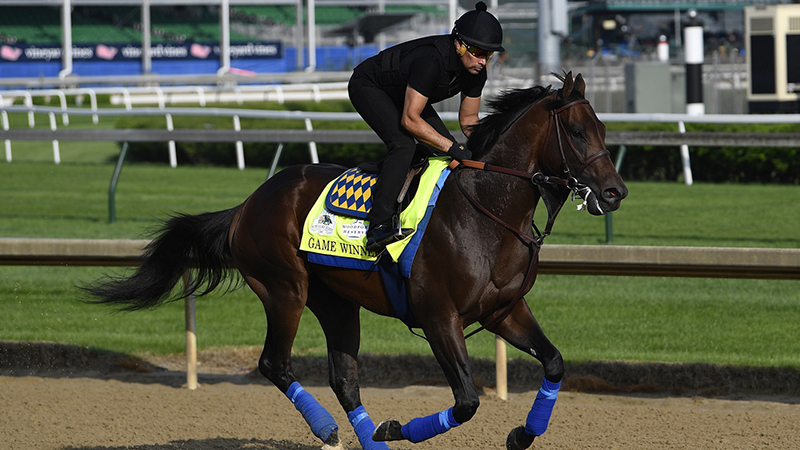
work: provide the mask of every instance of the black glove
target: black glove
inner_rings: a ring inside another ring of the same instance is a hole
[[[459,162],[466,159],[470,159],[472,156],[472,152],[462,145],[454,142],[448,151],[448,155]]]

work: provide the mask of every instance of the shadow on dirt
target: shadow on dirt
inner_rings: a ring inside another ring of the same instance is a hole
[[[163,444],[107,447],[108,446],[68,447],[68,450],[203,450],[214,449],[237,450],[251,450],[255,449],[264,450],[319,450],[319,446],[312,446],[299,444],[288,441],[249,439],[212,438],[214,439],[186,440],[178,440]]]
[[[684,364],[607,362],[567,363],[562,391],[632,395],[644,394],[662,396],[695,396],[737,398],[759,396],[777,397],[770,400],[800,404],[800,370],[792,368],[766,367],[755,368],[696,363]],[[186,383],[186,373],[180,369],[168,369],[136,357],[119,353],[55,343],[0,341],[0,376],[25,376],[112,379],[125,382],[150,383],[179,387]],[[446,385],[440,368],[432,356],[406,355],[389,356],[364,354],[359,357],[359,373],[361,386],[394,388],[412,385]],[[201,364],[198,380],[201,384],[231,383],[271,385],[255,368],[258,356],[237,355],[237,361],[227,364],[235,370],[219,370],[206,374]],[[508,387],[511,392],[522,392],[538,389],[542,376],[541,366],[536,361],[516,359],[508,361]],[[306,385],[327,386],[327,359],[320,357],[293,357],[295,375]],[[478,388],[491,389],[495,387],[495,366],[493,360],[477,359],[472,361],[473,377]],[[226,366],[224,354],[215,354],[217,366]]]

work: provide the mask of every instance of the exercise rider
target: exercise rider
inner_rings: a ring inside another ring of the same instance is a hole
[[[378,164],[380,175],[373,189],[372,208],[368,215],[367,250],[377,252],[390,243],[403,239],[414,230],[400,228],[397,209],[397,198],[402,188],[418,142],[457,160],[470,158],[471,152],[457,143],[431,105],[460,93],[461,99],[458,116],[461,130],[469,137],[471,126],[477,124],[482,91],[487,78],[486,66],[491,55],[497,51],[504,51],[502,27],[496,18],[486,11],[486,4],[481,1],[457,20],[451,34],[420,38],[393,46],[364,61],[355,68],[348,85],[349,97],[356,110],[387,146],[388,155]]]

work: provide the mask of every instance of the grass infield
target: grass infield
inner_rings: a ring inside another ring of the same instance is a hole
[[[541,275],[526,299],[548,336],[570,362],[605,360],[718,363],[748,366],[777,366],[800,367],[800,340],[796,339],[796,325],[800,320],[800,304],[795,281],[567,276]],[[197,213],[231,207],[243,201],[266,177],[263,169],[220,168],[133,164],[124,166],[116,195],[117,223],[108,224],[108,188],[117,148],[105,143],[61,143],[62,164],[52,164],[52,148],[43,143],[14,143],[14,162],[0,164],[0,236],[56,238],[139,238],[173,212]],[[613,244],[797,248],[800,244],[800,210],[794,206],[799,186],[711,184],[629,183],[630,196],[613,216]],[[6,267],[0,271],[0,340],[52,341],[140,354],[167,354],[184,352],[183,307],[180,301],[150,312],[115,313],[104,307],[84,304],[76,285],[122,269],[81,267]],[[198,342],[200,349],[262,345],[265,334],[265,319],[259,300],[245,288],[227,294],[215,293],[197,302]],[[399,321],[364,313],[362,317],[362,352],[385,354],[430,354],[425,341],[411,335]],[[574,204],[566,204],[547,243],[602,245],[605,241],[605,219],[574,211]],[[316,320],[306,312],[294,349],[297,355],[324,356],[324,340]],[[483,332],[468,342],[473,357],[493,357],[493,336]],[[510,358],[525,356],[512,349]]]

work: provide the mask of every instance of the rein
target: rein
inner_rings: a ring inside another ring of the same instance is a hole
[[[550,111],[548,121],[553,126],[548,126],[544,147],[546,149],[550,138],[551,130],[555,129],[558,146],[560,153],[565,178],[561,178],[544,175],[541,171],[537,172],[525,172],[509,168],[472,160],[453,161],[450,167],[460,169],[465,168],[481,170],[508,175],[529,180],[535,186],[539,189],[541,198],[547,203],[549,196],[544,195],[542,189],[545,184],[561,185],[571,190],[574,194],[590,189],[579,183],[576,177],[571,175],[564,151],[564,140],[581,165],[578,171],[577,177],[596,160],[611,153],[605,148],[584,160],[574,146],[568,135],[559,114],[573,106],[581,104],[589,104],[588,100],[580,99],[566,104],[556,109]],[[463,186],[458,176],[456,176],[456,183],[462,193],[473,206],[494,221],[510,231],[527,245],[531,254],[530,260],[521,286],[511,301],[500,314],[486,324],[467,334],[465,339],[501,322],[507,317],[534,284],[536,269],[539,258],[539,250],[543,244],[544,238],[550,234],[555,220],[555,216],[560,208],[552,209],[548,204],[548,218],[545,228],[544,233],[540,232],[532,219],[531,226],[536,236],[530,235],[509,224],[491,212],[477,201]],[[551,211],[557,211],[551,215]]]

